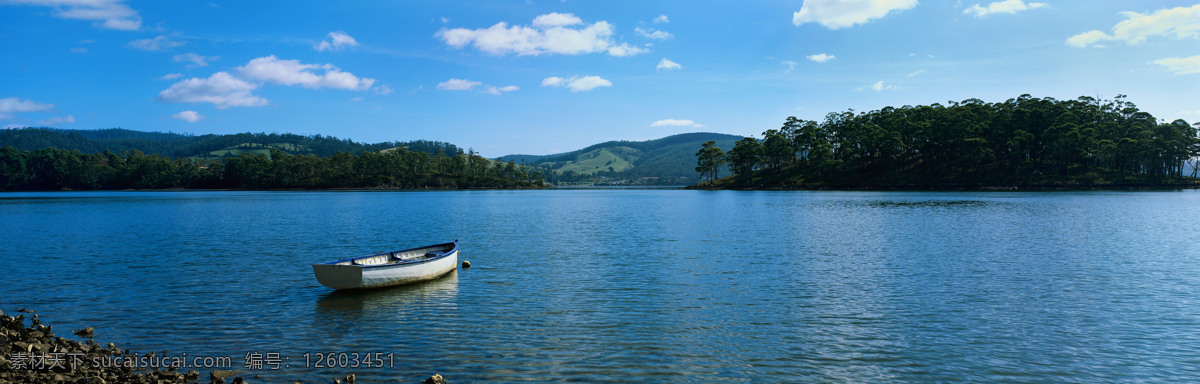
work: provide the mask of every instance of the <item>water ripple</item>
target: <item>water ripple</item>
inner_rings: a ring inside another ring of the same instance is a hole
[[[238,364],[247,352],[277,352],[290,358],[287,370],[258,372],[265,378],[303,378],[317,382],[353,371],[364,381],[409,381],[440,372],[456,382],[548,381],[701,383],[708,382],[1175,382],[1200,376],[1200,240],[1200,234],[1188,227],[1200,198],[1198,191],[1022,193],[1000,192],[731,192],[640,190],[576,190],[568,191],[362,192],[116,192],[0,194],[4,241],[0,243],[0,310],[30,307],[61,329],[96,326],[98,339],[122,342],[126,348],[232,356]],[[476,266],[427,284],[363,292],[332,292],[313,281],[309,263],[451,239],[462,239],[462,255]],[[306,367],[304,354],[390,352],[389,368],[358,369]]]

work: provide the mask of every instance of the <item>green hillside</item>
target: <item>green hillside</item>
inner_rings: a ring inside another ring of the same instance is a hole
[[[616,172],[628,170],[634,167],[633,163],[642,155],[641,151],[630,147],[619,146],[615,147],[595,149],[578,155],[574,160],[566,160],[554,162],[546,162],[538,165],[543,167],[550,168],[563,172],[569,171],[584,175],[592,175],[603,171]]]
[[[314,154],[314,152],[306,146],[302,145],[284,142],[264,144],[256,143],[242,143],[232,146],[208,152],[208,153],[189,156],[191,158],[210,160],[218,160],[227,157],[236,157],[246,153],[269,157],[272,149],[277,149],[285,153],[293,155]],[[387,151],[391,149],[386,149],[382,151]]]
[[[136,151],[149,155],[215,161],[248,153],[269,157],[273,149],[288,155],[312,155],[329,158],[339,152],[358,155],[368,152],[385,153],[394,148],[405,148],[410,151],[435,154],[441,151],[452,156],[462,150],[453,144],[433,141],[386,142],[370,144],[320,135],[307,136],[275,133],[255,133],[191,135],[156,132],[143,132],[117,128],[96,130],[69,130],[45,128],[0,129],[0,146],[11,146],[20,151],[33,151],[50,147],[70,151],[78,150],[84,154],[99,154],[107,151],[115,154]],[[513,162],[538,168],[550,183],[587,183],[653,185],[688,185],[699,183],[699,175],[696,171],[696,153],[705,141],[716,141],[721,148],[731,148],[741,136],[713,133],[688,133],[647,141],[609,141],[571,152],[551,155],[508,155],[493,160],[502,163]],[[488,167],[495,166],[494,162],[489,160]]]
[[[575,151],[552,155],[511,155],[500,157],[498,161],[513,161],[547,169],[554,172],[547,172],[547,181],[560,183],[587,182],[630,184],[665,184],[669,185],[692,184],[699,182],[699,175],[696,171],[696,153],[705,141],[715,141],[724,148],[730,148],[741,136],[714,133],[688,133],[647,141],[613,141],[597,144]]]
[[[329,137],[283,134],[187,135],[139,132],[120,129],[94,131],[27,128],[0,131],[0,191],[45,190],[181,189],[291,189],[366,188],[375,189],[538,188],[544,185],[542,175],[536,170],[510,163],[500,164],[471,152],[463,153],[453,144],[429,141],[395,142],[364,144]]]

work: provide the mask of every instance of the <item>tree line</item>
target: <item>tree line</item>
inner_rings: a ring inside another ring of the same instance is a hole
[[[157,154],[146,154],[137,150],[122,151],[118,154],[107,150],[102,153],[84,153],[78,150],[64,150],[51,147],[24,152],[6,144],[0,151],[0,190],[65,190],[161,189],[276,189],[365,188],[516,188],[541,186],[543,182],[541,173],[511,162],[493,162],[471,151],[447,154],[443,149],[434,154],[399,148],[355,154],[339,152],[327,157],[312,155],[290,155],[273,148],[269,156],[247,153],[217,161],[189,158],[171,158]]]
[[[761,140],[750,137],[739,140],[727,153],[709,141],[697,153],[697,171],[714,183],[716,167],[726,163],[735,175],[722,181],[723,185],[795,187],[838,185],[1048,185],[1059,184],[1166,183],[1196,176],[1200,164],[1193,160],[1200,152],[1196,127],[1183,120],[1160,122],[1119,95],[1113,101],[1082,97],[1071,101],[1022,96],[999,103],[988,103],[977,99],[920,106],[889,107],[864,113],[844,112],[827,114],[822,123],[788,117],[780,128],[765,131]]]
[[[137,150],[147,154],[156,154],[173,157],[203,157],[212,152],[245,144],[261,147],[278,147],[285,143],[296,150],[288,150],[293,154],[309,154],[326,157],[341,152],[356,154],[371,151],[379,151],[397,147],[405,147],[409,150],[436,154],[439,149],[451,154],[460,153],[461,149],[451,143],[423,140],[403,142],[383,142],[370,144],[318,134],[308,136],[283,133],[252,133],[192,135],[157,132],[144,132],[118,128],[91,130],[70,130],[47,128],[21,128],[0,130],[0,143],[12,146],[19,150],[29,151],[51,147],[68,150],[79,150],[84,153],[100,153],[106,150],[117,152]]]

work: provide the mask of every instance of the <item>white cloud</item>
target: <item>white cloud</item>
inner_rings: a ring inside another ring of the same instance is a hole
[[[73,53],[80,53],[80,54],[89,52],[87,47],[75,47],[68,50]],[[93,40],[87,39],[89,40],[83,40],[79,41],[79,44],[93,44],[96,42]]]
[[[381,85],[373,88],[376,79],[360,78],[350,73],[342,71],[331,64],[305,64],[295,60],[282,60],[273,55],[254,59],[232,73],[222,71],[205,78],[190,78],[176,83],[158,94],[157,100],[167,102],[212,103],[219,109],[224,109],[234,106],[262,106],[268,103],[266,99],[251,93],[266,83],[290,86],[300,86],[313,89],[328,88],[365,91],[372,90],[380,94],[391,93],[391,88]],[[178,78],[180,74],[168,74],[161,78],[168,80]]]
[[[897,90],[901,88],[891,85],[886,85],[883,81],[879,81],[871,85],[857,88],[855,90],[872,90],[877,92],[881,92],[887,90]]]
[[[652,29],[648,30],[643,29],[639,27],[635,27],[635,33],[641,36],[652,39],[661,40],[665,40],[669,39],[673,37],[673,35],[667,32]]]
[[[669,71],[681,69],[682,67],[681,65],[665,58],[664,58],[656,65],[656,70],[665,71]]]
[[[597,76],[575,76],[570,78],[552,77],[547,78],[542,81],[541,86],[562,87],[566,87],[572,92],[589,91],[598,87],[611,87],[612,83],[610,81]]]
[[[359,78],[351,73],[345,72],[330,64],[304,64],[296,60],[282,60],[273,55],[272,56],[257,58],[252,60],[244,66],[237,68],[240,75],[252,80],[264,81],[276,84],[287,85],[298,85],[308,88],[332,88],[350,90],[368,90],[376,79],[364,78]]]
[[[0,121],[11,120],[22,122],[18,124],[7,124],[2,127],[6,129],[27,126],[27,119],[19,118],[18,114],[24,113],[49,111],[54,109],[55,105],[51,104],[41,103],[31,100],[14,97],[0,99]],[[76,122],[74,115],[66,115],[47,118],[36,122],[32,125],[52,127]]]
[[[393,93],[394,91],[392,88],[386,85],[378,85],[380,86],[373,87],[371,90],[375,93],[381,95],[387,95]]]
[[[1183,58],[1176,57],[1174,58],[1166,58],[1154,61],[1153,63],[1161,65],[1178,75],[1187,74],[1195,74],[1200,73],[1200,55]]]
[[[13,118],[18,113],[45,111],[54,108],[54,104],[48,104],[40,103],[30,100],[13,97],[0,99],[0,120],[5,120]]]
[[[67,115],[65,116],[58,116],[45,119],[36,122],[36,125],[43,126],[51,127],[58,126],[64,124],[76,123],[76,118],[72,115]]]
[[[253,90],[258,89],[258,85],[237,78],[227,72],[222,71],[214,74],[207,78],[192,78],[181,81],[159,93],[157,99],[164,102],[205,103],[212,103],[219,109],[224,109],[234,106],[261,106],[267,104],[267,99],[251,94]]]
[[[322,41],[314,45],[314,49],[319,52],[328,51],[339,51],[346,47],[353,47],[358,45],[357,41],[354,38],[342,31],[338,31],[328,33],[329,40]]]
[[[1071,46],[1080,47],[1094,46],[1103,47],[1099,42],[1112,39],[1112,37],[1098,30],[1094,30],[1075,35],[1069,38],[1066,43]]]
[[[1200,4],[1189,7],[1180,7],[1168,9],[1161,9],[1152,13],[1146,14],[1135,12],[1121,12],[1127,18],[1113,26],[1111,35],[1098,30],[1089,31],[1068,38],[1066,44],[1077,47],[1100,46],[1099,42],[1108,41],[1121,41],[1127,44],[1138,44],[1153,36],[1172,36],[1176,38],[1193,38],[1200,37]]]
[[[663,126],[680,127],[687,126],[698,127],[702,127],[705,125],[697,124],[693,120],[687,119],[662,119],[654,122],[650,124],[650,127],[659,127]]]
[[[824,63],[836,59],[835,55],[831,55],[824,53],[809,55],[805,57],[812,61],[819,63]]]
[[[549,14],[541,15],[535,18],[532,24],[537,27],[546,28],[560,27],[579,24],[583,24],[583,20],[573,14],[568,13],[564,14],[555,12]]]
[[[195,123],[201,121],[206,117],[195,111],[191,110],[186,110],[172,115],[171,114],[170,118],[181,120],[191,123]]]
[[[128,43],[128,46],[132,48],[148,51],[158,51],[177,47],[185,45],[185,42],[172,40],[170,37],[163,35],[159,35],[154,38],[135,40]]]
[[[785,60],[780,63],[788,67],[786,71],[784,72],[791,72],[798,64],[800,64],[795,61],[789,60]]]
[[[174,62],[184,62],[191,63],[185,66],[191,68],[203,67],[208,66],[209,62],[219,59],[219,57],[213,56],[212,57],[204,56],[189,52],[184,54],[176,55],[172,58]]]
[[[519,87],[514,85],[511,85],[502,87],[491,86],[487,86],[483,92],[487,94],[500,95],[505,92],[511,92],[519,90]]]
[[[906,76],[910,77],[914,77],[917,76],[926,72],[926,70],[922,69],[923,70],[918,70],[910,73]]]
[[[182,73],[172,73],[164,75],[159,79],[166,80],[171,80],[176,79],[182,77]]]
[[[649,50],[631,45],[627,43],[621,43],[623,44],[611,46],[607,49],[607,53],[612,56],[619,57],[626,57],[636,55],[642,53],[649,52]]]
[[[500,95],[504,93],[517,91],[521,88],[515,85],[510,85],[501,87],[499,86],[486,85],[481,82],[464,79],[452,78],[437,85],[437,89],[456,91],[465,91],[474,89],[477,87],[482,87],[482,93],[494,95]],[[409,94],[415,93],[415,90]]]
[[[972,14],[976,17],[983,17],[990,14],[1002,13],[1014,14],[1021,11],[1045,7],[1049,4],[1043,3],[1025,3],[1021,0],[1006,0],[989,3],[986,7],[976,4],[964,10],[963,14]]]
[[[581,78],[570,81],[567,85],[568,89],[572,92],[588,91],[598,87],[611,87],[612,83],[610,81],[597,76],[586,76]]]
[[[901,11],[913,8],[917,5],[918,0],[805,0],[800,10],[793,13],[793,24],[798,26],[811,22],[815,22],[829,29],[838,29],[866,23],[872,20],[884,17],[893,11]]]
[[[494,55],[518,54],[523,55],[558,54],[573,55],[603,52],[619,57],[630,56],[649,51],[626,43],[618,43],[613,39],[614,27],[607,22],[601,21],[588,25],[573,14],[550,13],[536,17],[531,26],[511,26],[503,21],[488,28],[472,29],[458,28],[441,30],[436,35],[451,47],[460,48],[470,45],[479,50]]]
[[[0,1],[0,5],[7,4],[46,6],[55,8],[52,16],[65,19],[88,20],[92,21],[95,27],[120,30],[138,30],[141,26],[141,18],[136,11],[124,4],[124,0],[7,0]]]
[[[651,21],[654,23],[668,23],[670,22],[668,17],[664,14],[660,14],[660,15]]]
[[[477,81],[472,81],[464,79],[452,78],[437,85],[437,89],[458,91],[469,90],[477,86],[482,85],[482,83]]]

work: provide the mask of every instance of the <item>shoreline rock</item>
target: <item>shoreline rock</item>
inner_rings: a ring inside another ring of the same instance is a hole
[[[201,372],[191,368],[185,373],[179,372],[176,366],[168,364],[142,364],[146,361],[132,362],[140,358],[154,360],[154,356],[162,356],[162,361],[169,360],[167,351],[145,353],[141,354],[120,348],[111,341],[104,347],[92,339],[94,332],[93,326],[71,332],[88,340],[81,342],[55,336],[50,325],[42,324],[32,310],[21,308],[18,316],[9,316],[0,310],[0,383],[28,383],[32,384],[53,383],[80,384],[187,384],[200,383]],[[243,375],[245,371],[226,368],[210,370],[208,383],[250,383]],[[355,383],[357,378],[354,374],[327,379],[318,382],[332,382]],[[26,314],[34,314],[29,328],[25,326]],[[296,383],[302,380],[289,379],[275,381],[283,383]],[[250,380],[260,381],[255,374]]]

